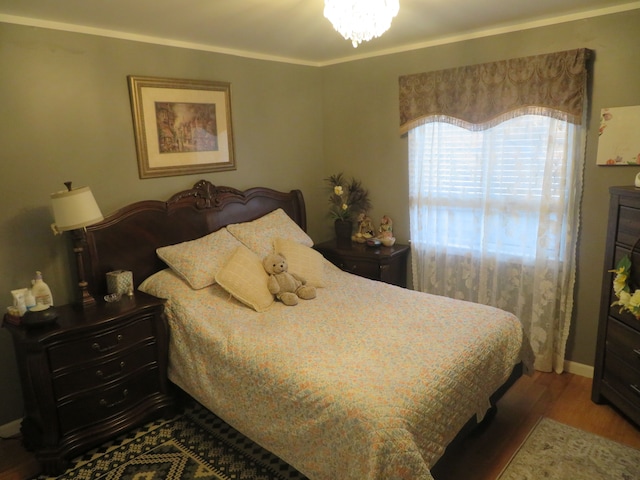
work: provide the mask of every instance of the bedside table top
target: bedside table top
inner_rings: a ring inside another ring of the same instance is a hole
[[[343,255],[354,255],[368,257],[391,257],[405,253],[410,249],[410,245],[400,244],[397,243],[390,247],[381,246],[375,247],[370,247],[363,243],[352,242],[350,248],[345,248],[337,247],[336,239],[320,243],[314,246],[315,249],[321,252],[334,252]]]
[[[56,320],[50,324],[39,326],[28,327],[24,325],[15,325],[6,321],[2,324],[14,334],[27,339],[42,339],[68,333],[77,329],[82,329],[107,323],[116,319],[139,313],[147,309],[153,309],[164,305],[165,300],[140,292],[136,292],[132,297],[124,295],[116,302],[108,303],[98,298],[96,306],[85,309],[73,304],[54,306],[58,316]]]

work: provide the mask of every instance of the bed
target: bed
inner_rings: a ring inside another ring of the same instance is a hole
[[[313,241],[307,236],[304,200],[300,191],[278,192],[264,187],[242,191],[201,180],[190,189],[174,194],[167,202],[148,200],[127,206],[84,231],[83,265],[91,293],[98,298],[106,292],[106,272],[122,269],[132,271],[136,288],[167,300],[165,310],[171,333],[168,377],[173,383],[246,436],[283,459],[312,480],[347,479],[357,480],[432,479],[430,471],[450,443],[475,420],[481,420],[497,397],[514,378],[514,368],[521,363],[522,329],[515,316],[494,308],[422,293],[359,277],[339,270],[311,248]],[[316,289],[317,297],[292,307],[275,301],[266,288],[266,272],[260,270],[262,257],[274,248],[286,254],[290,271],[303,275]]]

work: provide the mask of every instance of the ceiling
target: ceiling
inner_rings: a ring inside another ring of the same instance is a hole
[[[350,41],[343,39],[323,16],[323,0],[1,0],[0,5],[0,22],[5,22],[129,39],[294,63],[319,66],[505,32],[564,22],[640,8],[639,0],[400,0],[400,11],[387,32],[381,37],[362,44],[354,49]]]

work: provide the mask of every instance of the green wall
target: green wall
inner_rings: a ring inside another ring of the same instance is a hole
[[[318,241],[332,237],[321,179],[340,170],[360,178],[371,193],[376,224],[384,213],[392,216],[399,241],[408,240],[407,175],[407,140],[398,134],[398,75],[582,47],[595,50],[579,254],[575,319],[568,347],[568,360],[592,366],[593,362],[603,260],[609,185],[631,184],[639,167],[595,167],[599,110],[604,107],[640,105],[640,37],[637,33],[640,10],[631,12],[318,68],[267,61],[0,23],[0,102],[1,176],[4,185],[0,192],[0,287],[7,305],[11,304],[10,290],[27,285],[35,270],[42,270],[58,305],[73,299],[72,264],[68,248],[68,236],[52,236],[49,194],[63,188],[62,182],[72,180],[76,186],[89,185],[105,215],[133,201],[152,198],[163,200],[203,177],[215,184],[246,188],[262,184],[282,191],[301,187],[307,204],[310,235]],[[141,180],[138,175],[126,75],[217,80],[231,82],[237,171]],[[4,392],[0,426],[22,416],[21,392],[9,333],[0,329],[0,381]]]
[[[398,94],[398,77],[402,75],[584,47],[594,51],[590,90],[590,107],[578,258],[577,289],[574,308],[574,319],[567,347],[567,360],[593,366],[594,360],[608,209],[608,186],[632,184],[639,167],[597,167],[596,162],[600,110],[605,107],[640,105],[640,36],[637,29],[640,24],[640,9],[630,12],[423,49],[330,66],[323,68],[323,92],[325,169],[329,171],[344,170],[359,177],[373,191],[374,211],[372,216],[376,221],[387,212],[394,220],[394,229],[402,242],[409,237],[407,163],[407,138],[399,135]]]
[[[202,177],[218,185],[227,185],[242,189],[264,185],[280,190],[301,189],[308,203],[310,235],[318,237],[320,210],[323,136],[321,71],[313,67],[292,65],[37,28],[0,24],[0,131],[1,145],[0,176],[4,185],[0,193],[0,287],[6,306],[12,303],[10,290],[28,285],[36,270],[41,270],[53,293],[55,303],[64,304],[73,299],[74,259],[69,256],[69,235],[53,236],[50,229],[52,221],[49,193],[64,189],[63,181],[72,180],[76,186],[89,185],[105,215],[129,203],[145,199],[167,200],[176,191],[189,188]],[[139,180],[127,80],[127,75],[144,75],[173,78],[204,79],[230,82],[237,171]],[[0,383],[3,393],[0,426],[22,416],[21,393],[10,335],[0,328]]]

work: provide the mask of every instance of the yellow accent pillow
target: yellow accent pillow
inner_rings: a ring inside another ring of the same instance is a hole
[[[273,243],[276,238],[285,238],[296,241],[309,247],[313,246],[313,240],[280,208],[250,222],[231,224],[227,226],[228,231],[240,241],[258,255],[261,259],[273,252]]]
[[[178,244],[157,248],[156,253],[172,270],[182,278],[194,289],[199,289],[215,284],[215,276],[227,260],[229,256],[241,243],[224,228],[200,238]]]
[[[318,252],[309,247],[295,241],[283,238],[277,238],[274,242],[274,251],[283,255],[287,260],[289,273],[295,273],[306,280],[308,285],[316,287],[325,287],[326,285],[324,278],[324,257]]]
[[[259,312],[267,310],[274,301],[274,296],[268,291],[268,275],[264,269],[261,259],[244,245],[239,245],[226,263],[218,272],[215,277],[216,282],[239,301]]]

